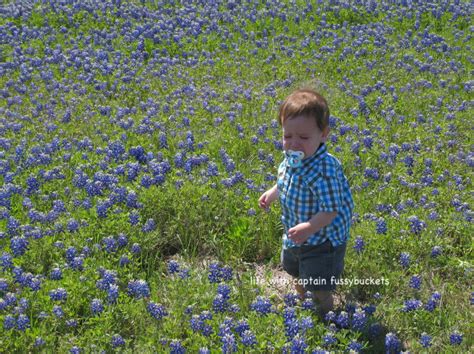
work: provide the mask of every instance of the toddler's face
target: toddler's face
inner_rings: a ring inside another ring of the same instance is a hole
[[[289,150],[300,151],[304,151],[304,158],[312,156],[317,150],[321,143],[326,142],[329,132],[328,128],[323,131],[319,129],[314,118],[302,116],[298,116],[291,119],[286,119],[283,124],[283,147],[285,151]]]

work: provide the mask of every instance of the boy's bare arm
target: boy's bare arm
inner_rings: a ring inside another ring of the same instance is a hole
[[[316,214],[310,219],[306,222],[301,223],[288,230],[288,237],[294,242],[298,244],[304,243],[311,235],[317,232],[322,228],[330,224],[337,215],[337,212],[320,212]]]
[[[259,199],[259,206],[264,209],[266,209],[270,207],[271,203],[277,199],[278,197],[278,191],[277,184],[275,184],[275,185],[264,193]]]

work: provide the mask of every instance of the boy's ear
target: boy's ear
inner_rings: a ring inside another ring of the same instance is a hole
[[[328,137],[330,132],[330,128],[328,127],[327,127],[323,130],[322,135],[322,142],[325,143],[326,143]]]

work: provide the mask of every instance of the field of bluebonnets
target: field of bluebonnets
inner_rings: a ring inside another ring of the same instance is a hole
[[[464,1],[169,1],[153,2],[44,0],[8,2],[1,7],[0,32],[0,352],[206,352],[316,352],[335,351],[400,352],[466,352],[472,349],[472,338],[473,130],[472,2]],[[329,98],[331,113],[330,151],[342,161],[356,204],[344,278],[338,289],[338,308],[322,322],[313,314],[311,299],[297,300],[291,289],[273,286],[278,267],[281,231],[278,204],[268,212],[257,209],[258,196],[275,182],[276,168],[282,159],[281,131],[275,119],[279,103],[294,87],[312,86]]]

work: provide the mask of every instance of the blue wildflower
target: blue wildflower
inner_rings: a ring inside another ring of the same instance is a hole
[[[7,252],[3,252],[1,257],[0,258],[0,264],[2,267],[4,271],[8,269],[13,268],[13,258],[11,254]]]
[[[241,335],[241,341],[244,346],[248,347],[252,347],[256,345],[257,344],[257,340],[255,334],[249,330],[245,330]]]
[[[415,276],[412,276],[409,282],[409,286],[414,289],[418,290],[422,287],[421,286],[422,281],[421,276],[417,275],[413,275]]]
[[[289,307],[293,307],[296,306],[298,297],[298,295],[294,294],[285,294],[284,299],[285,305]]]
[[[42,346],[47,343],[46,342],[42,337],[36,337],[34,344],[34,347],[38,347]]]
[[[410,224],[410,229],[413,234],[418,235],[425,229],[426,229],[426,223],[422,220],[421,220],[415,215],[413,215],[407,218]]]
[[[104,308],[102,301],[99,299],[96,298],[91,301],[90,307],[92,314],[99,314],[103,312]]]
[[[434,246],[431,251],[430,257],[435,258],[441,255],[442,253],[442,248],[439,246]]]
[[[410,299],[412,300],[407,300],[404,302],[404,306],[402,309],[403,312],[408,312],[413,311],[418,309],[422,306],[422,302],[420,300],[414,299]]]
[[[357,309],[353,315],[352,322],[352,328],[357,331],[358,331],[362,330],[365,326],[367,322],[367,318],[365,312],[359,309]]]
[[[409,266],[410,262],[410,255],[408,253],[404,252],[403,251],[400,255],[399,261],[403,268],[407,268]]]
[[[111,340],[111,344],[113,348],[116,348],[120,346],[124,346],[125,345],[125,341],[121,335],[117,334],[116,334],[112,336]]]
[[[350,352],[360,353],[362,351],[363,345],[355,340],[353,340],[348,344],[347,349]]]
[[[14,316],[12,315],[7,315],[4,317],[3,326],[4,330],[6,330],[7,331],[12,329],[15,328],[16,324],[16,320]]]
[[[362,253],[365,247],[365,243],[362,237],[361,236],[357,236],[355,240],[355,243],[353,247],[354,249],[358,254]]]
[[[146,281],[142,280],[135,280],[129,282],[127,287],[128,295],[135,297],[137,299],[144,298],[148,298],[150,295],[150,290]]]
[[[225,333],[227,334],[223,335],[221,339],[222,343],[222,353],[233,353],[237,351],[237,343],[235,339],[235,337],[233,333]]]
[[[54,315],[58,318],[60,318],[64,317],[64,312],[61,306],[57,305],[54,306],[52,311]]]
[[[29,243],[27,239],[24,237],[16,237],[16,236],[10,239],[10,248],[12,252],[15,256],[19,256],[23,255],[26,251]]]
[[[419,340],[421,345],[425,348],[431,347],[432,343],[431,344],[432,339],[433,338],[426,333],[422,333]]]
[[[271,301],[261,296],[258,296],[256,300],[251,304],[251,310],[255,311],[261,315],[265,315],[271,312],[271,308],[272,306]]]
[[[377,221],[376,226],[376,233],[379,234],[386,234],[388,230],[386,223],[387,222],[383,219],[381,218]]]
[[[179,272],[180,270],[180,266],[178,262],[174,260],[171,260],[167,262],[167,269],[169,274],[173,274]]]
[[[337,314],[336,320],[337,321],[335,321],[338,326],[342,328],[349,328],[349,315],[347,312],[343,311],[342,310],[338,316]]]
[[[142,231],[146,233],[153,231],[156,229],[156,225],[155,221],[151,218],[145,222],[145,223],[142,228]]]
[[[150,315],[154,318],[158,320],[160,320],[164,317],[168,316],[168,313],[163,305],[155,303],[151,301],[147,304],[147,310]]]
[[[214,313],[215,312],[225,312],[228,306],[228,303],[226,298],[221,294],[217,294],[214,299],[212,305]]]
[[[401,343],[397,336],[394,333],[390,332],[386,334],[385,341],[385,348],[388,354],[393,352],[397,353],[400,351]]]
[[[131,248],[131,252],[135,255],[139,255],[137,254],[141,253],[141,248],[140,244],[136,243],[134,243]]]
[[[50,291],[49,293],[51,300],[56,301],[65,301],[67,298],[67,291],[63,288],[58,288]]]
[[[463,340],[463,335],[458,331],[456,330],[451,333],[449,339],[450,337],[450,344],[453,345],[459,345],[461,344]]]
[[[327,334],[323,336],[323,342],[324,346],[329,346],[337,342],[337,340],[335,336],[331,333],[327,333]]]
[[[17,319],[17,326],[18,330],[23,331],[30,327],[30,322],[29,317],[24,314],[20,314]]]

